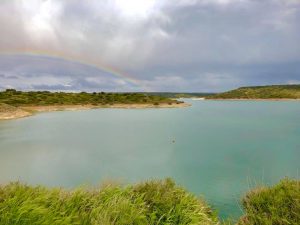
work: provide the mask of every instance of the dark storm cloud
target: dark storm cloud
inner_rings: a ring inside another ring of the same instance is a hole
[[[131,91],[147,90],[162,91],[220,91],[240,86],[281,83],[296,83],[300,81],[300,26],[300,0],[176,0],[172,1],[162,0],[129,0],[124,3],[122,0],[92,0],[84,2],[78,0],[66,1],[50,0],[46,1],[36,0],[16,0],[14,1],[1,1],[0,6],[0,52],[13,52],[24,53],[28,50],[57,53],[62,56],[90,62],[99,66],[105,64],[129,74],[140,82],[138,86],[93,67],[63,60],[44,57],[5,55],[0,57],[0,87],[16,87],[26,89],[96,90]]]

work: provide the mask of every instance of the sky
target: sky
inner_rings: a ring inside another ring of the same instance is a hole
[[[191,92],[220,92],[242,86],[280,84],[300,84],[300,0],[85,0],[0,0],[0,89],[13,88],[21,90],[82,91],[112,91],[116,92],[139,91]]]

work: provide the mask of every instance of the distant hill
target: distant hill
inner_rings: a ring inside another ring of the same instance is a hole
[[[242,87],[237,89],[222,93],[211,95],[206,97],[206,99],[300,99],[300,85],[273,85],[269,86],[262,86]]]
[[[149,95],[145,93],[107,93],[103,92],[95,93],[97,92],[89,93],[85,92],[75,93],[60,92],[38,91],[31,91],[27,92],[19,91],[12,89],[7,89],[7,90],[0,92],[0,103],[4,103],[8,105],[15,106],[26,106],[31,105],[35,106],[56,105],[102,105],[125,104],[151,104],[155,105],[164,104],[178,104],[183,102],[160,95]]]
[[[143,93],[114,93],[96,92],[90,93],[84,92],[76,93],[40,91],[18,91],[14,89],[7,89],[4,91],[0,91],[0,120],[12,119],[19,118],[31,115],[37,112],[45,112],[67,110],[78,110],[100,108],[169,108],[186,107],[190,105],[181,101],[163,96]]]
[[[204,97],[209,96],[214,94],[212,93],[207,93],[189,92],[188,93],[182,92],[145,92],[145,94],[149,95],[153,95],[165,97],[170,98],[189,98]]]

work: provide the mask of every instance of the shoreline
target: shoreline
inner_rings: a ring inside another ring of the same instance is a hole
[[[276,98],[272,99],[274,98],[263,99],[257,98],[259,99],[253,98],[254,99],[238,98],[231,98],[233,99],[227,98],[219,98],[209,99],[205,98],[204,100],[221,101],[300,101],[300,98],[296,99],[282,98]]]
[[[117,109],[149,109],[154,108],[152,109],[165,108],[182,108],[191,106],[191,104],[187,103],[183,102],[185,103],[174,104],[162,103],[158,105],[148,104],[125,104],[103,105],[60,105],[38,106],[23,106],[17,107],[17,109],[16,110],[12,112],[8,112],[0,113],[0,121],[6,120],[10,120],[22,118],[35,115],[35,114],[44,112],[67,111],[75,111],[84,110],[108,108]]]
[[[34,113],[20,109],[18,109],[18,110],[14,112],[0,113],[0,121],[5,120],[10,120],[15,119],[22,118],[30,116],[34,115],[32,114]]]

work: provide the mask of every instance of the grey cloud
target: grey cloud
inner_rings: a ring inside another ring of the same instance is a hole
[[[124,91],[129,90],[136,90],[141,91],[140,89],[136,89],[136,86],[127,81],[125,81],[120,78],[94,67],[70,61],[48,57],[17,55],[19,56],[4,56],[0,57],[0,82],[2,89],[9,88],[13,88],[29,90],[40,90],[44,88],[51,90],[67,90],[74,91],[78,90],[87,91],[116,91],[120,90]]]
[[[42,84],[38,84],[36,85],[32,85],[33,90],[42,90],[57,91],[71,91],[72,89],[67,86],[58,84],[59,85],[50,85]]]
[[[18,77],[13,75],[10,75],[0,74],[0,78],[9,79],[18,79]]]
[[[300,5],[287,6],[283,3],[273,3],[276,1],[248,1],[246,4],[240,1],[236,5],[232,4],[226,8],[218,6],[204,5],[194,5],[183,8],[174,8],[170,13],[173,22],[169,28],[175,36],[166,44],[161,45],[156,54],[163,57],[156,58],[159,63],[167,63],[161,58],[167,56],[161,52],[168,52],[167,62],[171,64],[175,62],[179,64],[184,64],[192,62],[221,63],[241,63],[245,64],[252,63],[292,61],[300,59],[300,46],[298,42],[300,35],[300,31],[298,28],[298,22],[300,18]]]
[[[154,0],[155,6],[145,13],[139,12],[135,15],[128,15],[115,5],[116,0],[91,0],[87,2],[76,0],[71,1],[49,0],[19,0],[9,1],[5,0],[0,2],[0,54],[6,52],[17,52],[21,55],[0,55],[0,72],[6,76],[0,76],[1,87],[14,86],[27,89],[36,88],[71,90],[88,90],[101,89],[119,91],[149,90],[162,91],[219,91],[238,86],[295,82],[300,80],[299,64],[300,60],[300,30],[299,26],[300,16],[300,2],[296,0],[163,0]],[[138,87],[119,78],[115,78],[98,68],[60,59],[22,55],[28,51],[51,52],[64,57],[85,61],[97,65],[106,64],[123,72],[131,74],[142,85]]]

